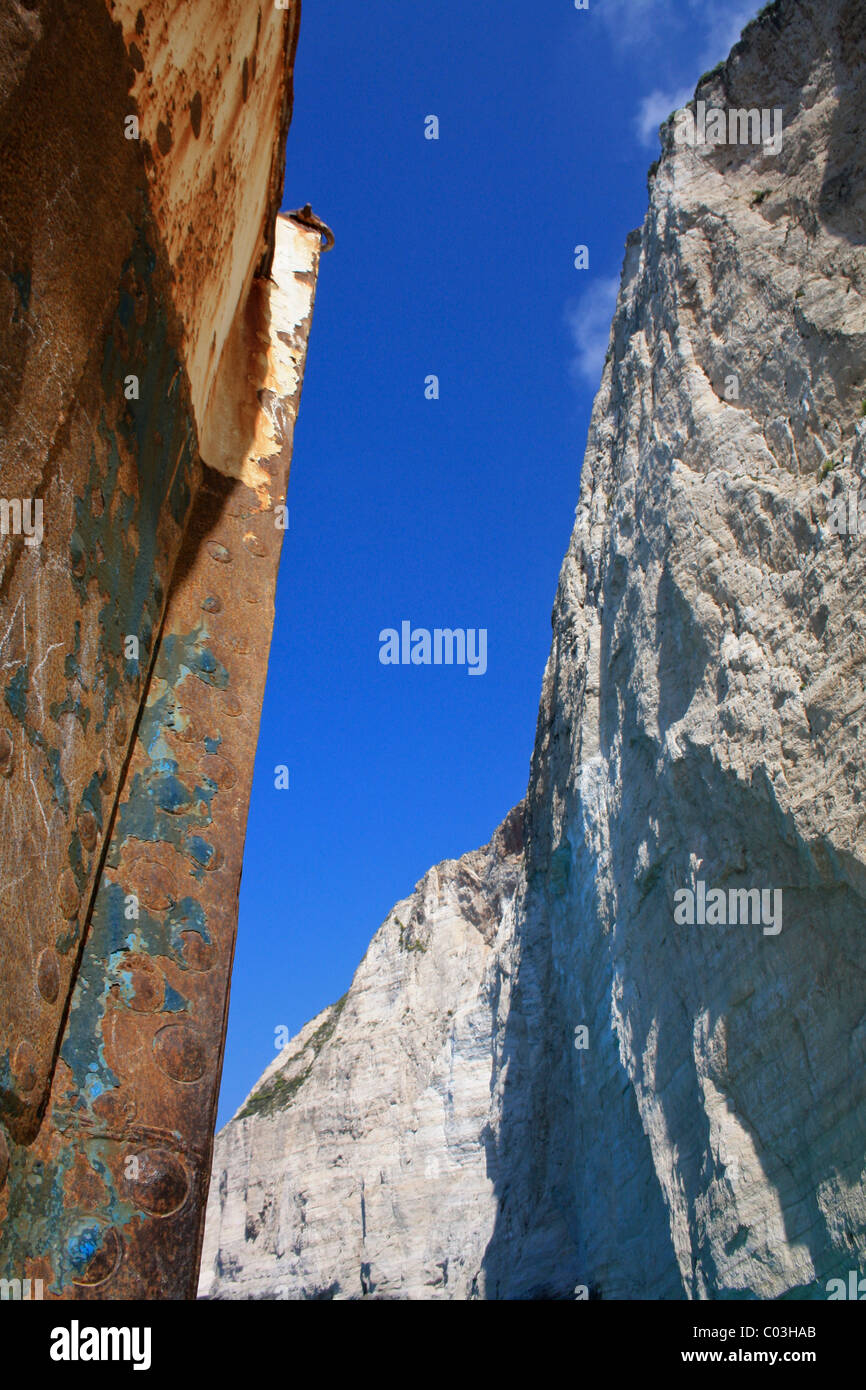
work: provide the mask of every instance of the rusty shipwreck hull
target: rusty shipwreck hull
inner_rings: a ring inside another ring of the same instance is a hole
[[[0,1276],[42,1280],[47,1297],[194,1297],[226,1018],[244,834],[271,631],[293,430],[300,396],[321,242],[317,228],[279,215],[299,8],[227,0],[216,6],[71,0],[9,5],[0,21],[0,702]],[[26,503],[41,507],[41,539],[12,525]]]

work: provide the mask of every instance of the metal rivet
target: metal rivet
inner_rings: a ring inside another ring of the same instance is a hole
[[[125,987],[124,991],[128,1007],[135,1012],[149,1013],[158,1011],[161,1007],[164,999],[165,985],[164,977],[150,958],[142,955],[123,955],[118,962],[116,968],[124,982]]]
[[[104,749],[100,754],[97,767],[98,775],[101,788],[108,793],[112,790],[113,782],[111,767]]]
[[[178,887],[173,875],[159,862],[147,858],[136,861],[132,874],[132,884],[141,902],[152,911],[164,911],[179,898]]]
[[[96,818],[90,810],[84,810],[77,816],[77,825],[79,836],[84,847],[88,852],[92,852],[96,845],[98,828]]]
[[[218,596],[208,596],[201,602],[201,610],[211,613],[217,613],[221,611],[222,607],[222,603]]]
[[[230,692],[227,692],[223,702],[223,707],[227,715],[234,717],[238,717],[241,713],[241,704],[237,696]]]
[[[225,635],[221,635],[213,640],[218,649],[225,647],[236,654],[245,655],[250,651],[248,638],[241,634],[229,634]]]
[[[266,548],[258,536],[249,531],[243,538],[243,543],[248,552],[258,557],[264,557],[266,554]]]
[[[129,1155],[125,1161],[125,1169],[131,1168],[136,1175],[125,1180],[133,1198],[141,1210],[158,1217],[169,1216],[179,1209],[185,1201],[189,1190],[189,1179],[185,1168],[175,1154],[166,1149],[150,1149],[135,1155],[137,1162],[132,1166]]]
[[[201,766],[202,772],[217,784],[220,789],[231,789],[237,782],[237,772],[233,765],[226,759],[216,754],[211,754],[204,757]]]
[[[104,1283],[115,1271],[120,1263],[123,1252],[122,1240],[117,1230],[113,1226],[105,1227],[96,1220],[84,1220],[66,1241],[73,1268],[72,1283],[80,1286],[91,1287]]]
[[[118,745],[123,745],[127,742],[128,727],[126,718],[122,711],[118,710],[115,716],[113,737],[115,741]]]
[[[21,1091],[28,1092],[33,1089],[36,1083],[37,1056],[35,1050],[30,1042],[24,1040],[19,1043],[12,1060],[12,1070]]]
[[[181,933],[182,946],[184,963],[192,971],[203,973],[212,969],[216,956],[216,951],[212,944],[205,941],[198,931],[186,931]]]
[[[179,1082],[190,1083],[199,1080],[205,1071],[206,1059],[204,1048],[198,1035],[188,1026],[180,1024],[163,1027],[155,1036],[153,1042],[153,1052],[156,1063],[166,1075]]]
[[[216,541],[211,541],[207,543],[207,550],[212,559],[219,563],[225,564],[231,561],[231,554],[227,547]]]
[[[57,888],[57,895],[60,908],[64,918],[71,919],[75,917],[79,908],[80,897],[75,879],[70,869],[65,869],[59,877]]]
[[[54,1003],[58,996],[60,988],[60,971],[58,959],[54,949],[46,948],[41,953],[38,959],[36,976],[38,989],[43,998],[49,1003]]]
[[[0,730],[0,775],[7,777],[11,776],[12,768],[12,761],[13,745],[11,737],[6,730]]]
[[[136,1113],[136,1105],[134,1097],[129,1094],[116,1091],[107,1091],[93,1098],[91,1104],[94,1115],[110,1129],[120,1132],[134,1121]]]

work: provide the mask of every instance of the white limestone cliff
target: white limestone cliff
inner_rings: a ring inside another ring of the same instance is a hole
[[[508,931],[522,844],[522,808],[516,808],[484,849],[430,869],[412,896],[397,904],[374,937],[345,998],[313,1019],[276,1057],[231,1122],[217,1136],[200,1286],[204,1295],[257,1298],[469,1297],[497,1205],[486,1159],[486,1129],[492,1074],[492,1043],[499,939]]]

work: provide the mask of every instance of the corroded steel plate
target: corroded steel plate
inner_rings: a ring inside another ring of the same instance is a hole
[[[171,593],[151,679],[124,779],[42,1128],[31,1145],[11,1145],[6,1193],[0,1193],[4,1267],[44,1281],[48,1296],[77,1298],[194,1297],[227,1010],[245,826],[271,632],[292,432],[300,393],[320,242],[318,232],[281,220],[272,281],[258,280],[243,320],[257,326],[249,360],[263,417],[254,437],[267,443],[255,470],[269,479],[260,489],[208,469],[193,508]]]

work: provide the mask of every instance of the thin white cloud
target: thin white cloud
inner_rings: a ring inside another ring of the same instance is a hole
[[[599,0],[597,11],[618,48],[652,45],[666,46],[669,32],[688,26],[701,42],[702,62],[713,64],[726,56],[744,26],[762,8],[763,0],[738,0],[738,4],[727,0],[718,5],[708,4],[706,0],[688,0],[687,7],[672,5],[671,0]]]
[[[693,88],[683,88],[677,91],[665,92],[657,88],[643,98],[639,106],[635,122],[639,138],[643,145],[650,146],[657,142],[659,125],[674,111],[679,109],[692,98]]]
[[[659,27],[669,16],[670,0],[603,0],[597,11],[605,23],[616,46],[620,48],[626,48],[638,44],[643,45],[657,33]]]
[[[577,301],[567,307],[565,316],[573,347],[569,373],[576,383],[598,387],[609,343],[610,329],[620,282],[617,276],[593,281]]]
[[[720,14],[715,7],[701,8],[707,20],[707,37],[701,61],[703,70],[709,68],[727,57],[730,50],[739,38],[743,28],[762,9],[762,4],[752,0],[741,0],[740,4],[725,8]],[[693,8],[697,0],[692,0]]]
[[[693,80],[690,73],[690,85],[667,89],[655,88],[641,99],[635,118],[635,126],[640,142],[647,147],[655,145],[659,125],[674,111],[691,99],[698,76],[726,57],[745,25],[760,9],[759,0],[743,0],[720,13],[702,0],[689,0],[690,21],[700,41]],[[605,13],[615,43],[620,46],[637,42],[649,49],[665,42],[665,32],[672,19],[669,0],[606,0]]]

